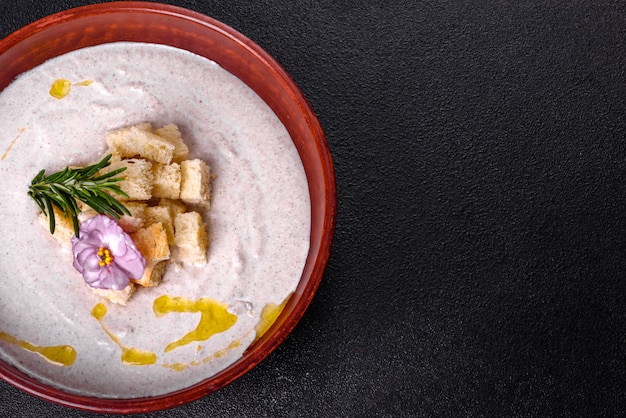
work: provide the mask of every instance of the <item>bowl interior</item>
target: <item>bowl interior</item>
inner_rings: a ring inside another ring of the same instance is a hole
[[[44,385],[9,365],[0,362],[0,375],[7,381],[36,396],[72,407],[103,412],[128,413],[152,411],[176,406],[196,399],[223,387],[255,366],[274,350],[290,333],[308,306],[321,280],[329,255],[334,227],[336,206],[334,175],[330,154],[320,125],[299,89],[275,60],[253,42],[231,28],[209,17],[181,8],[154,3],[134,2],[116,2],[82,7],[55,14],[25,27],[0,42],[0,91],[10,84],[20,74],[54,57],[80,48],[112,42],[125,41],[163,44],[187,50],[212,60],[247,84],[267,103],[286,127],[298,151],[306,173],[311,201],[311,228],[310,249],[299,285],[275,323],[260,339],[251,345],[240,360],[210,379],[181,391],[163,396],[128,400],[91,398],[67,393]]]

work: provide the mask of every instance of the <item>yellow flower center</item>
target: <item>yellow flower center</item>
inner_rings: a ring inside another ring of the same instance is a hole
[[[110,253],[109,249],[102,247],[100,247],[97,254],[100,259],[98,264],[102,267],[103,267],[112,263],[114,259],[114,258]]]

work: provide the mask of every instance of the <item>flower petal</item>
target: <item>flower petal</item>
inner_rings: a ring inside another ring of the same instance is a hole
[[[83,273],[83,277],[87,284],[89,284],[91,287],[102,288],[101,283],[102,279],[106,277],[107,275],[106,269],[102,268],[96,269],[84,269]]]
[[[145,268],[145,260],[142,256],[131,260],[125,260],[125,263],[123,264],[123,268],[127,273],[130,278],[140,279],[143,276]],[[120,264],[117,264],[119,268]]]
[[[75,263],[79,264],[82,269],[93,271],[93,270],[97,270],[100,268],[99,263],[100,259],[97,254],[97,249],[92,248],[88,248],[83,251],[77,254],[75,258]],[[78,268],[76,268],[81,272],[84,271]]]
[[[127,272],[120,268],[114,263],[109,265],[107,269],[108,270],[106,276],[101,279],[101,285],[109,289],[119,290],[124,288],[128,285],[130,281]]]
[[[121,231],[123,234],[123,230],[121,228],[117,231],[111,231],[111,229],[107,230],[107,232],[103,240],[106,248],[108,248],[114,257],[123,256],[126,251],[126,248],[124,238],[120,233]]]

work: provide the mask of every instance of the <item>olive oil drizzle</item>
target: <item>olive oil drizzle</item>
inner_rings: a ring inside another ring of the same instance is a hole
[[[192,361],[188,363],[164,363],[163,367],[176,371],[180,372],[185,370],[190,367],[194,367],[209,363],[215,359],[223,357],[233,350],[241,346],[241,340],[235,340],[226,347],[217,351],[213,354],[205,357],[201,359],[197,359]]]
[[[179,347],[195,342],[207,341],[213,335],[229,330],[237,321],[237,316],[227,311],[228,306],[210,298],[201,298],[197,300],[192,300],[181,297],[173,297],[169,295],[161,295],[153,301],[153,310],[157,318],[172,313],[200,313],[200,319],[196,328],[186,334],[181,338],[166,345],[164,353],[169,352]],[[225,356],[231,351],[241,347],[243,341],[252,331],[256,333],[256,340],[262,337],[276,320],[286,305],[291,295],[290,295],[279,305],[269,303],[263,307],[259,321],[256,326],[240,339],[232,341],[228,346],[200,359],[195,359],[187,363],[161,363],[163,367],[176,371],[181,372],[191,367],[199,366]],[[122,345],[121,339],[109,330],[103,322],[107,313],[107,308],[103,303],[99,303],[92,309],[91,314],[98,322],[110,339],[122,349],[121,361],[127,365],[154,365],[157,361],[156,353]],[[201,351],[202,347],[198,345],[197,352]]]
[[[153,306],[154,313],[158,317],[174,312],[181,313],[201,313],[200,320],[196,328],[186,334],[180,339],[169,344],[165,347],[164,351],[168,352],[189,343],[208,340],[211,336],[225,331],[232,327],[237,321],[237,316],[229,312],[226,305],[209,298],[202,298],[194,301],[181,297],[172,297],[168,295],[163,295],[155,299]]]
[[[237,322],[237,316],[227,311],[227,306],[209,298],[204,298],[194,301],[179,297],[174,298],[166,294],[155,299],[153,309],[157,317],[173,312],[186,313],[201,313],[201,318],[197,327],[180,339],[167,345],[163,352],[168,352],[192,342],[208,340],[211,336],[227,330]],[[69,345],[51,346],[38,346],[26,341],[20,340],[5,332],[0,331],[0,340],[37,354],[52,364],[60,366],[72,366],[77,356],[75,349]],[[124,345],[119,337],[112,333],[104,323],[107,312],[107,308],[103,303],[99,303],[92,309],[91,314],[98,322],[110,339],[122,349],[121,360],[124,365],[151,365],[156,363],[157,359],[156,353]],[[226,347],[217,351],[211,355],[185,363],[164,363],[163,367],[177,371],[182,371],[190,367],[197,366],[225,356],[231,351],[241,346],[241,340],[234,340]],[[265,305],[261,313],[261,317],[255,328],[257,340],[265,333],[275,321],[284,308],[289,298],[288,296],[280,305],[270,304]]]
[[[36,353],[52,364],[59,366],[71,366],[74,362],[76,358],[76,352],[74,348],[68,345],[52,346],[38,346],[26,341],[20,340],[9,334],[2,331],[0,331],[0,340],[19,347],[30,352]]]
[[[276,320],[285,307],[291,296],[290,293],[283,301],[280,305],[271,304],[271,303],[265,305],[262,310],[260,317],[260,319],[255,328],[257,340],[262,337]]]
[[[105,333],[109,336],[111,340],[119,346],[122,350],[121,360],[123,364],[130,365],[148,365],[155,364],[157,360],[157,355],[153,352],[147,351],[132,347],[125,346],[121,341],[119,337],[112,333],[103,322],[107,312],[106,306],[99,302],[92,310],[91,314],[99,323]]]
[[[21,129],[18,133],[13,139],[5,151],[0,158],[0,160],[5,160],[18,139],[26,130],[26,128],[21,128]]]
[[[70,94],[72,83],[70,80],[59,78],[53,82],[50,89],[49,94],[56,99],[60,100],[64,98]],[[84,80],[73,84],[76,86],[88,86],[92,84],[93,80]]]

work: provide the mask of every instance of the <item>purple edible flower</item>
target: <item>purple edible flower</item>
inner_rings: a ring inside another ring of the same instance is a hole
[[[145,266],[145,259],[137,249],[129,235],[125,233],[115,220],[103,215],[98,215],[80,224],[80,238],[73,237],[71,241],[74,258],[73,266],[82,274],[84,279],[91,287],[105,289],[123,289],[129,284],[130,278],[142,278]]]

